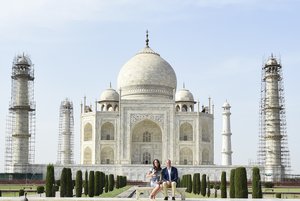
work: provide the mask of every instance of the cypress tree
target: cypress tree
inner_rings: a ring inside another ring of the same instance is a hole
[[[209,198],[211,194],[210,188],[211,189],[211,186],[210,186],[210,180],[209,180],[209,177],[207,178],[207,186],[209,187],[207,188],[207,196]],[[199,183],[201,183],[199,182]],[[200,175],[199,175],[200,176]],[[199,178],[200,178],[200,177]]]
[[[193,192],[194,194],[198,194],[199,196],[200,192],[200,173],[195,173],[193,176]]]
[[[100,181],[99,194],[101,195],[103,193],[103,189],[105,186],[105,174],[102,172],[100,172]]]
[[[46,180],[46,197],[55,197],[55,194],[53,194],[53,189],[55,184],[54,173],[54,166],[51,164],[50,163],[47,167]]]
[[[187,192],[190,193],[192,192],[192,186],[193,186],[192,182],[193,184],[191,174],[187,174],[189,175],[186,175],[187,179]]]
[[[99,196],[100,194],[100,173],[101,172],[97,171],[95,173],[95,189],[94,190],[95,196]]]
[[[235,198],[235,187],[234,183],[235,169],[232,169],[230,173],[230,191],[229,195],[230,193],[230,198]]]
[[[113,191],[114,187],[114,182],[115,184],[114,179],[114,175],[112,174],[110,174],[109,177],[108,189],[109,191]]]
[[[80,170],[79,169],[76,173],[76,179],[75,183],[76,193],[76,197],[82,197],[82,187],[83,183],[82,178],[82,171]]]
[[[237,167],[235,171],[234,181],[235,185],[235,198],[248,198],[247,178],[246,170],[245,167]]]
[[[108,175],[105,175],[105,193],[109,192],[108,191],[108,183],[109,183],[108,179]]]
[[[120,188],[120,176],[118,174],[116,180],[116,186],[115,184],[117,190],[118,189]]]
[[[72,173],[71,168],[67,168],[67,172],[66,170],[67,174],[66,187],[66,193],[65,197],[73,197],[73,188]]]
[[[60,197],[67,197],[67,168],[63,168],[61,173],[60,186]]]
[[[88,194],[88,173],[86,169],[85,175],[84,188],[84,193],[86,197]]]
[[[90,171],[89,174],[88,189],[88,193],[89,197],[94,197],[94,171]]]
[[[202,175],[201,186],[201,195],[204,196],[206,195],[207,182],[206,181],[206,174],[204,174]]]
[[[258,167],[253,167],[252,172],[252,198],[262,198],[262,194],[261,185],[260,171]]]
[[[226,177],[226,173],[224,170],[221,175],[221,183],[220,187],[221,191],[221,198],[227,198],[227,189],[226,182],[227,184]]]

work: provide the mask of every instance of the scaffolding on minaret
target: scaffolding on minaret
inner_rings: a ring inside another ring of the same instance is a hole
[[[291,172],[290,155],[288,145],[288,140],[286,118],[285,98],[284,91],[283,74],[282,70],[282,66],[280,60],[275,66],[278,66],[277,70],[278,82],[278,92],[279,106],[280,138],[280,158],[282,170],[282,175],[281,180],[288,178]],[[259,165],[264,166],[266,165],[266,160],[267,150],[266,141],[267,135],[266,137],[267,129],[268,125],[266,115],[266,109],[270,109],[270,106],[267,105],[270,97],[270,94],[267,95],[266,80],[266,68],[267,64],[262,64],[261,83],[261,97],[259,107],[259,139],[257,157],[257,161]],[[269,60],[275,59],[276,63],[277,61],[272,54]],[[280,174],[279,172],[273,174]],[[269,65],[272,66],[272,64]]]
[[[66,98],[65,100],[61,102],[60,108],[59,121],[59,133],[57,159],[57,164],[73,164],[74,162],[74,128],[73,107],[73,103]]]
[[[27,164],[33,164],[35,161],[35,132],[36,128],[35,121],[36,123],[35,115],[36,105],[34,99],[34,66],[30,60],[29,56],[23,54],[15,56],[12,66],[11,85],[11,100],[9,106],[9,113],[6,120],[6,135],[5,162],[4,169],[6,173],[18,172],[22,173],[27,171],[27,169],[24,169]],[[19,164],[19,169],[14,169],[15,164]]]

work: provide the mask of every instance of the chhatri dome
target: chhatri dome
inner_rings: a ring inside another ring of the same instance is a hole
[[[107,89],[102,92],[100,96],[100,102],[105,101],[119,101],[119,95],[111,86],[110,84],[110,88]]]
[[[166,61],[157,53],[152,50],[149,46],[148,31],[146,37],[146,47],[144,48],[129,60],[121,69],[118,76],[118,89],[121,90],[121,95],[122,99],[150,99],[154,97],[162,99],[173,99],[174,90],[176,90],[177,82],[176,74],[170,64]]]
[[[192,93],[187,89],[186,90],[184,85],[183,89],[178,90],[175,95],[175,101],[178,102],[194,102],[194,98]]]

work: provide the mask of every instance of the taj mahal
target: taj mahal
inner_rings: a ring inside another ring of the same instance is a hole
[[[154,159],[158,159],[163,163],[169,158],[178,169],[179,175],[196,173],[205,174],[215,181],[219,179],[223,170],[229,175],[232,168],[238,167],[232,164],[231,130],[230,115],[230,104],[226,101],[223,106],[222,118],[223,122],[221,134],[222,140],[221,165],[216,165],[214,161],[214,105],[208,96],[208,104],[200,106],[199,102],[195,101],[193,93],[184,87],[178,89],[177,76],[171,65],[149,46],[148,31],[146,37],[146,45],[122,66],[118,74],[116,90],[111,86],[102,92],[94,106],[86,104],[86,96],[80,108],[80,164],[73,164],[73,140],[72,136],[73,106],[68,100],[62,102],[60,116],[61,120],[58,151],[58,160],[55,166],[55,176],[59,179],[62,168],[67,167],[71,168],[74,176],[77,170],[102,171],[111,174],[127,176],[127,180],[140,181],[146,181],[146,172]],[[12,101],[9,109],[12,125],[7,139],[5,169],[7,173],[39,173],[45,177],[47,164],[34,164],[34,129],[31,129],[35,113],[35,107],[33,99],[33,89],[34,71],[30,58],[23,54],[16,57],[13,63],[12,74]],[[287,138],[282,133],[285,129],[277,122],[282,122],[281,93],[281,87],[278,83],[282,80],[281,65],[272,55],[262,68],[264,82],[261,111],[263,131],[260,135],[262,163],[259,164],[262,180],[273,181],[280,181],[285,173],[287,167],[282,153],[286,153],[282,148]],[[253,165],[246,165],[248,178],[251,178]]]
[[[149,47],[147,38],[146,46],[128,61],[121,69],[118,76],[118,86],[117,90],[110,88],[106,89],[101,95],[94,110],[84,104],[81,115],[81,164],[90,164],[151,164],[154,158],[164,161],[170,158],[174,164],[179,165],[197,166],[200,165],[212,165],[214,162],[214,144],[213,117],[212,106],[205,107],[199,111],[199,107],[195,109],[195,101],[192,93],[187,89],[176,90],[177,82],[176,74],[171,65],[158,54]]]

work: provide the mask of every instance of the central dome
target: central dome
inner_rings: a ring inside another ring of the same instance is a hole
[[[156,53],[147,45],[147,46],[129,60],[121,69],[118,76],[118,89],[121,89],[121,95],[122,99],[147,99],[155,97],[166,99],[173,99],[173,94],[176,89],[177,83],[176,75],[173,69],[169,63],[162,58]]]

